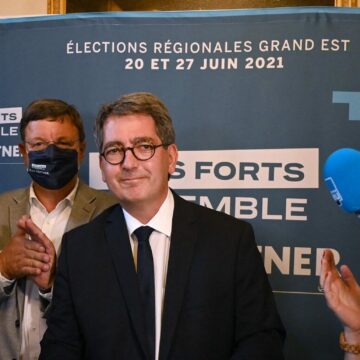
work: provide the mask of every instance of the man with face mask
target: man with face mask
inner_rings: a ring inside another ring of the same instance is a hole
[[[56,263],[56,254],[59,250],[62,236],[64,232],[87,222],[117,201],[111,195],[90,188],[79,180],[78,171],[85,149],[85,135],[80,115],[74,107],[60,100],[52,99],[40,99],[32,102],[25,110],[20,125],[21,143],[19,147],[27,170],[33,181],[29,187],[5,193],[0,196],[0,359],[17,359],[28,360],[38,359],[40,348],[39,344],[46,327],[44,313],[52,299],[52,286]]]

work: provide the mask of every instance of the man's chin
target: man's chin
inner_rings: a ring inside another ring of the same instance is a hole
[[[120,200],[120,202],[123,201],[127,203],[135,203],[143,200],[144,197],[143,192],[139,187],[133,185],[129,185],[125,187],[122,187],[122,191],[117,193],[119,194],[117,196]]]

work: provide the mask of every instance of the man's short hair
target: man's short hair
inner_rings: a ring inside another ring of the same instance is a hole
[[[23,142],[25,142],[25,130],[27,126],[30,122],[39,120],[58,121],[62,122],[66,116],[70,120],[73,125],[77,128],[79,137],[79,141],[82,142],[85,140],[85,133],[83,123],[80,115],[76,108],[72,105],[67,104],[66,102],[58,99],[39,99],[35,100],[28,105],[23,114],[20,124],[20,135]]]
[[[94,133],[99,150],[101,152],[103,148],[103,129],[106,121],[111,115],[120,116],[139,114],[148,115],[152,117],[155,123],[156,132],[163,144],[169,145],[175,143],[175,132],[172,121],[167,108],[161,100],[153,94],[144,92],[137,92],[128,94],[121,97],[117,100],[108,104],[102,105],[98,113],[95,124]]]

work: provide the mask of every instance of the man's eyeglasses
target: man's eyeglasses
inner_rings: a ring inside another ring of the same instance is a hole
[[[166,147],[171,144],[162,144],[156,145],[145,143],[139,143],[132,147],[111,146],[105,149],[100,155],[110,164],[115,165],[121,164],[125,159],[126,153],[129,149],[136,159],[141,161],[145,161],[151,159],[154,155],[157,148],[162,147]]]
[[[46,149],[50,144],[54,144],[57,147],[63,149],[69,149],[73,148],[76,142],[81,141],[78,139],[74,140],[70,140],[50,141],[40,141],[30,142],[26,141],[24,142],[28,145],[28,149],[31,151],[40,151]]]

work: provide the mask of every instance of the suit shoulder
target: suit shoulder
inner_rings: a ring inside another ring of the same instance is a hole
[[[116,201],[116,197],[109,191],[103,190],[99,190],[91,187],[85,184],[82,190],[84,190],[86,186],[86,190],[88,193],[93,195],[100,199],[103,199],[111,201]]]
[[[112,193],[108,191],[98,190],[90,187],[86,184],[82,182],[80,182],[76,197],[81,198],[85,201],[91,203],[91,202],[95,202],[102,205],[104,209],[109,207],[110,206],[115,204],[119,202],[118,201],[117,199]]]
[[[29,189],[28,187],[26,188],[21,188],[1,193],[0,196],[0,203],[4,206],[7,204],[15,204],[23,199],[28,197],[29,193]]]
[[[117,204],[112,204],[112,205],[108,207],[91,220],[90,221],[75,228],[67,232],[70,236],[74,236],[76,238],[77,234],[84,233],[95,234],[98,230],[102,230],[109,216],[114,210],[117,206],[120,206]]]
[[[240,219],[236,218],[233,216],[217,210],[204,206],[194,203],[190,202],[179,197],[179,201],[184,207],[188,207],[189,211],[191,208],[197,216],[201,218],[205,221],[211,226],[211,224],[216,224],[220,223],[224,226],[228,225],[229,226],[233,225],[234,226],[252,227],[250,223]]]
[[[108,206],[114,205],[118,203],[118,200],[111,192],[107,191],[93,189],[89,188],[94,192],[95,192],[97,200],[105,205],[110,205]]]

